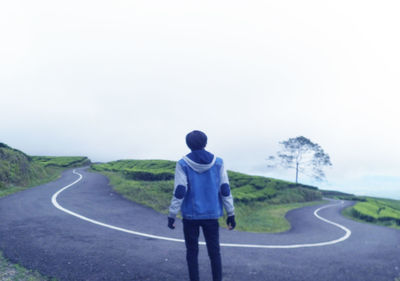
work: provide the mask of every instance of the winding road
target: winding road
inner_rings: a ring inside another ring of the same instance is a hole
[[[40,272],[45,275],[55,277],[59,280],[188,280],[183,239],[182,226],[179,220],[175,231],[166,228],[166,217],[149,208],[131,202],[112,191],[107,178],[97,173],[92,173],[81,168],[64,172],[59,180],[0,199],[0,249],[9,260]],[[393,281],[400,277],[400,230],[359,223],[340,216],[340,210],[353,203],[334,201],[327,205],[306,207],[289,212],[287,218],[293,227],[287,232],[276,234],[251,233],[221,229],[221,236],[224,277],[225,281],[246,280],[309,280]],[[199,259],[202,280],[210,280],[211,276],[209,263],[205,247],[201,247]]]

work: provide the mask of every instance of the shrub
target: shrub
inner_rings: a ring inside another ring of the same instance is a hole
[[[233,189],[232,192],[235,201],[242,202],[259,201],[263,201],[272,197],[276,194],[276,190],[272,188],[270,188],[258,189],[251,185],[246,185],[239,188]]]
[[[149,181],[157,181],[170,180],[174,179],[174,173],[172,173],[168,171],[158,171],[156,172],[139,170],[131,169],[124,169],[123,172],[122,172],[126,179],[136,180]]]
[[[32,158],[34,162],[39,164],[45,167],[53,166],[56,167],[62,167],[64,168],[81,166],[90,164],[90,160],[86,157],[74,156],[58,156],[54,157],[50,156],[33,156]]]

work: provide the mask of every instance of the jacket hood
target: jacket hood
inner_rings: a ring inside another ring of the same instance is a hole
[[[216,157],[214,154],[212,161],[208,164],[201,164],[194,161],[189,158],[190,157],[184,156],[183,159],[195,172],[201,173],[205,172],[211,168],[215,163],[216,159]]]

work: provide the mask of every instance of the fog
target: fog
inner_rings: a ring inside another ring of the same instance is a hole
[[[398,128],[400,37],[396,36],[400,22],[398,15],[400,4],[396,1],[337,1],[333,3],[317,1],[200,1],[70,1],[66,2],[42,1],[9,1],[0,5],[0,106],[0,141],[33,155],[86,155],[94,161],[109,161],[119,159],[164,159],[177,160],[188,151],[184,139],[186,134],[193,129],[203,130],[209,137],[208,150],[224,158],[228,169],[247,173],[294,180],[294,171],[267,170],[265,158],[279,150],[279,141],[302,135],[321,145],[330,156],[333,166],[327,170],[327,183],[317,183],[301,175],[301,182],[352,193],[396,198],[400,199],[400,134]]]

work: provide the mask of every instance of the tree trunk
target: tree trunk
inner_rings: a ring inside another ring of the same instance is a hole
[[[299,164],[297,161],[296,166],[296,186],[298,183],[298,170]]]

